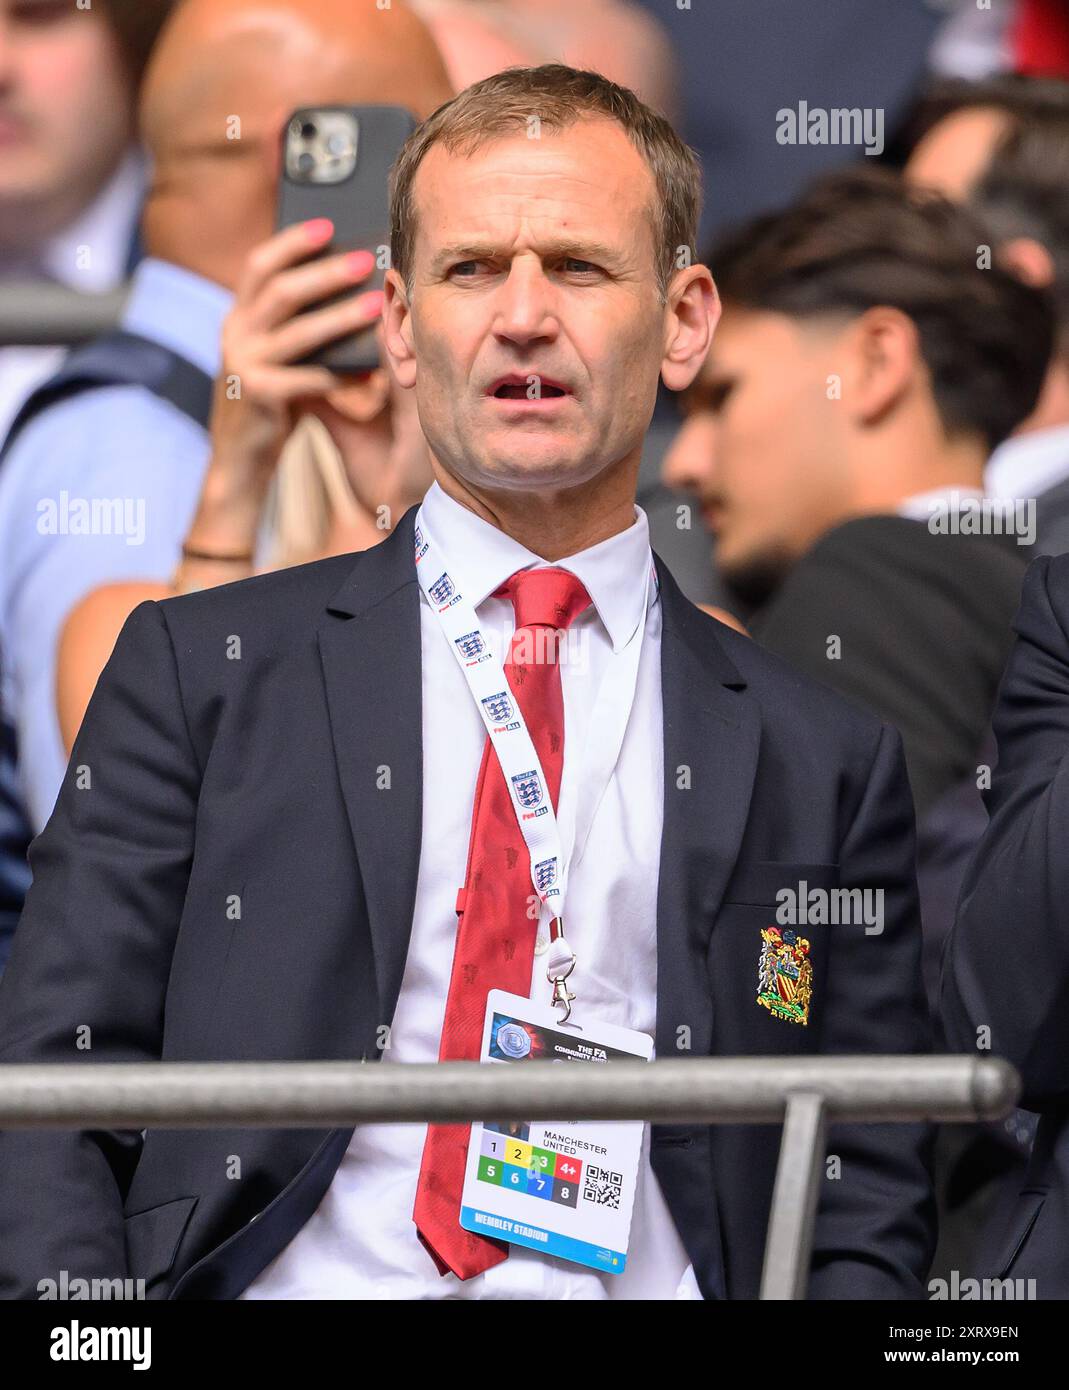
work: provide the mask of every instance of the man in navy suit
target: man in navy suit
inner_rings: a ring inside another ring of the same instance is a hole
[[[955,926],[944,961],[942,1007],[948,1040],[956,1050],[989,1052],[1010,1059],[1023,1076],[1022,1107],[1040,1116],[1032,1152],[1007,1218],[993,1225],[976,1276],[1033,1280],[1039,1299],[1064,1299],[1069,1291],[1069,1257],[1065,1237],[1069,1219],[1069,963],[1066,917],[1069,857],[1069,556],[1037,558],[1028,570],[1015,623],[1017,638],[1005,672],[993,724],[999,753],[990,791],[984,795],[991,820],[965,878]]]
[[[924,1052],[929,1045],[921,979],[911,800],[898,733],[794,672],[686,601],[650,545],[634,482],[658,381],[684,390],[706,355],[718,310],[712,277],[693,255],[701,187],[692,155],[664,120],[601,77],[555,65],[491,76],[439,110],[409,140],[392,170],[392,258],[383,307],[384,341],[401,386],[415,389],[437,481],[378,548],[139,608],[130,616],[85,717],[54,815],[31,851],[35,880],[0,996],[0,1061],[365,1059],[387,1065],[465,1056],[489,988],[548,1002],[547,963],[558,958],[550,891],[564,892],[578,1018],[649,1034],[659,1057]],[[335,1130],[10,1134],[0,1137],[0,1293],[30,1298],[44,1277],[135,1276],[154,1298],[741,1298],[757,1292],[779,1140],[774,1126],[645,1125],[626,1268],[618,1276],[460,1231],[456,1138],[416,1124]],[[934,1239],[925,1126],[834,1125],[815,1229],[810,1296],[919,1298]],[[546,792],[559,814],[555,859],[539,859],[526,813]],[[302,267],[279,275],[279,322],[310,294]],[[507,690],[473,699],[476,667],[506,655]],[[513,767],[512,732],[529,725],[531,753]]]

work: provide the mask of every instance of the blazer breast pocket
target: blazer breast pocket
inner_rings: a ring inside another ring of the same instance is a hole
[[[728,883],[724,898],[724,904],[762,905],[780,905],[782,893],[790,893],[796,898],[803,894],[807,896],[814,889],[826,891],[839,887],[839,865],[832,863],[815,863],[776,861],[753,861],[736,865]]]
[[[714,1000],[714,1025],[719,1050],[748,1055],[803,1054],[817,1049],[822,1017],[829,941],[828,911],[839,883],[839,865],[830,863],[774,861],[753,861],[736,865],[713,923],[708,950],[708,972]]]

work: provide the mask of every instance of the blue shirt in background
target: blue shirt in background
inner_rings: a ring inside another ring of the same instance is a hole
[[[141,387],[98,388],[50,407],[28,425],[10,451],[0,475],[0,704],[17,733],[20,789],[36,831],[49,819],[68,760],[61,738],[55,700],[57,646],[64,621],[74,607],[94,589],[107,583],[136,580],[167,582],[173,571],[194,513],[209,455],[209,435],[177,408]],[[194,273],[148,258],[137,267],[120,326],[166,346],[214,377],[219,370],[221,325],[233,301],[230,292]]]

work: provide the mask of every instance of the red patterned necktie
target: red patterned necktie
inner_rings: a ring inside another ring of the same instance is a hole
[[[487,735],[476,788],[466,878],[457,902],[458,927],[438,1060],[478,1060],[487,994],[495,988],[528,997],[538,923],[527,911],[533,890],[529,856],[495,750]],[[558,800],[564,753],[564,708],[556,638],[541,629],[566,629],[592,602],[580,581],[564,569],[544,568],[517,572],[495,594],[513,601],[516,626],[505,668],[507,680],[522,712],[543,769],[555,810]],[[465,1230],[458,1224],[470,1128],[469,1124],[428,1125],[413,1215],[419,1236],[443,1275],[451,1270],[461,1279],[469,1279],[508,1258],[508,1245]]]

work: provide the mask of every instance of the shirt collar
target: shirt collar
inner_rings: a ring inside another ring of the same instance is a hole
[[[634,525],[600,543],[554,562],[546,561],[448,495],[435,481],[425,496],[421,509],[435,543],[441,548],[464,593],[476,609],[519,569],[558,567],[568,570],[582,582],[612,642],[614,652],[619,652],[630,641],[642,619],[651,564],[648,522],[645,512],[636,505]]]
[[[122,327],[171,349],[211,376],[217,375],[221,357],[221,336],[223,321],[233,302],[232,292],[201,276],[168,262],[149,257],[139,264],[133,275],[131,290],[122,314]]]
[[[136,147],[127,151],[115,173],[91,204],[72,222],[49,240],[40,258],[41,268],[63,285],[85,292],[101,292],[118,285],[124,278],[131,238],[135,230],[145,189],[146,169],[144,157]],[[91,254],[87,265],[79,265],[82,248],[88,248]]]
[[[969,499],[981,499],[985,496],[981,489],[960,485],[945,485],[906,497],[900,501],[896,509],[897,515],[912,519],[929,521],[937,505],[946,504],[955,509],[959,502]]]
[[[1069,476],[1069,424],[1045,429],[1030,431],[1007,440],[996,449],[988,463],[986,478],[990,493],[1002,497],[1029,497],[1038,496]]]

